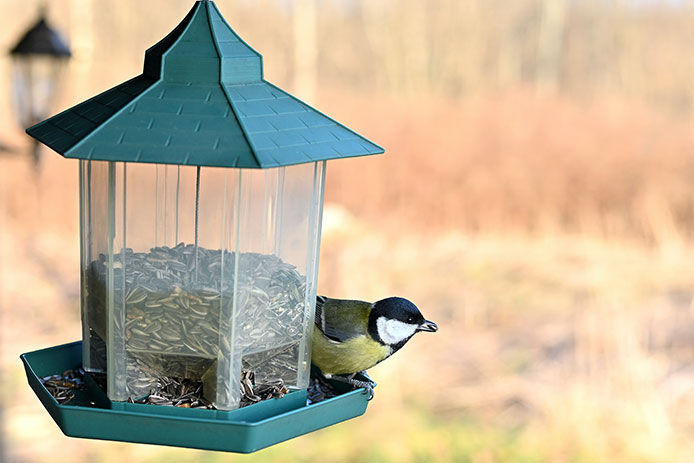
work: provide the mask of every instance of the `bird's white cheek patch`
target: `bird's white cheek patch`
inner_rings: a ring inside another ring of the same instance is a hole
[[[384,317],[377,318],[377,328],[379,336],[386,344],[396,344],[408,338],[414,334],[417,328],[417,325],[408,324],[398,320],[388,319]]]

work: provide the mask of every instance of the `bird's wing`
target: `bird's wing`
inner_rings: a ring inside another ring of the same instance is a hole
[[[369,312],[370,314],[371,304],[363,301],[330,299],[322,296],[318,296],[316,306],[315,324],[327,337],[335,341],[342,342],[360,336],[367,335]]]

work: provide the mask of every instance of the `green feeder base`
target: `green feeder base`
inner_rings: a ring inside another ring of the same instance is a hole
[[[354,390],[312,405],[306,405],[306,390],[293,391],[280,399],[272,399],[232,411],[223,411],[111,402],[99,387],[87,380],[86,387],[78,391],[68,405],[60,405],[41,383],[40,378],[79,368],[82,362],[82,350],[81,341],[24,354],[21,356],[31,387],[64,434],[74,437],[154,444],[230,452],[249,453],[363,414],[367,408],[368,396],[363,389]]]

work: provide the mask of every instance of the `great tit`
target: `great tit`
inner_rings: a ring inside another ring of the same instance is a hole
[[[417,307],[407,299],[396,297],[391,297],[372,303],[356,300],[341,300],[318,296],[316,306],[315,324],[312,337],[312,361],[321,371],[325,377],[339,380],[357,387],[365,387],[373,397],[372,383],[353,379],[357,373],[362,373],[390,356],[404,346],[415,333],[420,331],[435,332],[438,328],[435,323],[424,319]],[[349,375],[345,378],[333,375]]]

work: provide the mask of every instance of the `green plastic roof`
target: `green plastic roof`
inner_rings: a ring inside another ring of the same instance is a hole
[[[226,22],[213,2],[204,0],[197,2],[182,22],[165,38],[146,52],[143,74],[40,123],[28,129],[27,133],[68,158],[99,160],[251,168],[267,168],[318,161],[383,153],[383,149],[263,79],[262,57],[239,37]]]

